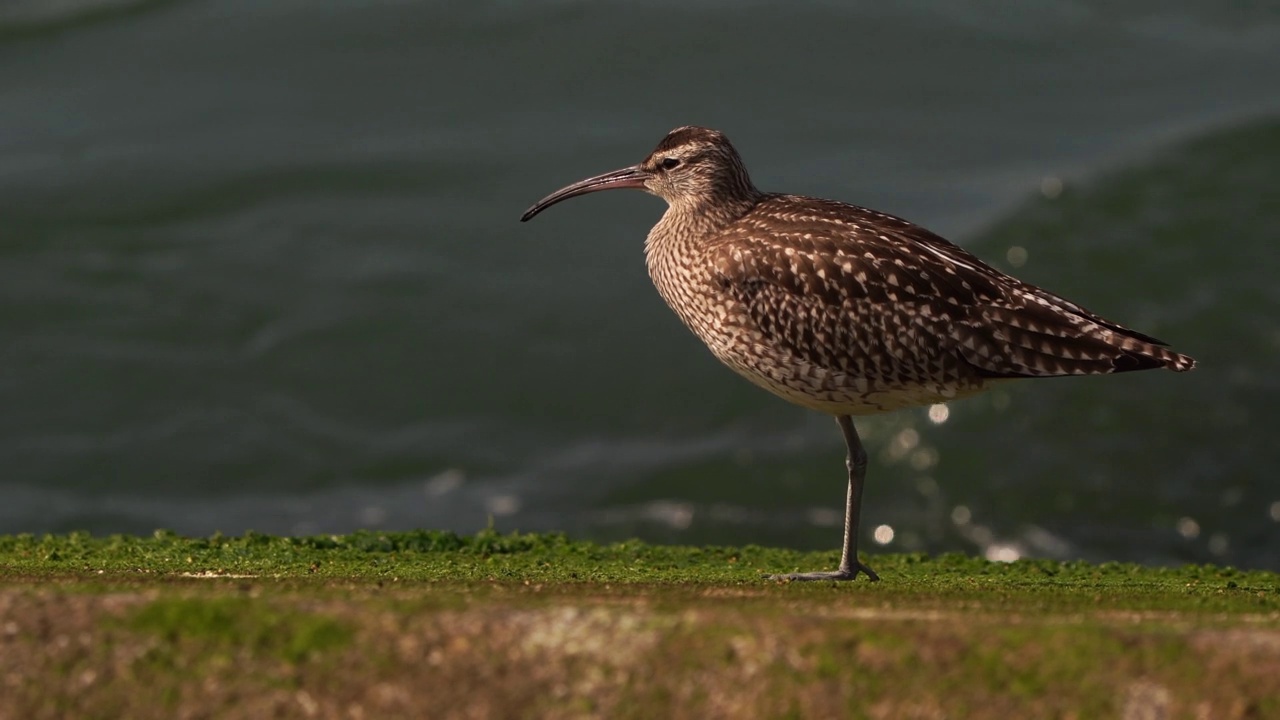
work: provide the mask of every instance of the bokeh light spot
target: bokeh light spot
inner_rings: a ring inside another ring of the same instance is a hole
[[[935,424],[944,424],[949,418],[949,409],[947,405],[942,403],[938,403],[930,406],[928,412],[928,417],[931,422]]]
[[[1193,539],[1199,536],[1200,532],[1200,527],[1197,521],[1189,517],[1183,517],[1177,521],[1176,527],[1178,533],[1187,539]]]
[[[1215,555],[1223,555],[1229,550],[1229,537],[1224,533],[1214,533],[1209,539],[1208,544],[1208,548],[1211,553]]]
[[[888,525],[883,524],[876,527],[873,534],[874,540],[881,545],[887,545],[893,541],[895,534],[894,529]]]
[[[1011,545],[1001,544],[992,544],[986,548],[985,556],[988,561],[1008,563],[1017,561],[1021,556],[1021,552],[1015,547]]]
[[[1029,256],[1028,252],[1023,246],[1010,246],[1006,254],[1007,261],[1015,268],[1019,268],[1025,265]]]

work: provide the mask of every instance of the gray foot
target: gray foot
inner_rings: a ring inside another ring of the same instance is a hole
[[[879,581],[878,575],[867,566],[859,562],[852,569],[832,571],[767,575],[765,579],[788,581],[853,581],[860,572],[865,574],[870,581]]]

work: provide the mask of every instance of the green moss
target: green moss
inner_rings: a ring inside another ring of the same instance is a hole
[[[686,547],[650,545],[635,541],[601,544],[572,540],[557,534],[501,534],[488,530],[469,537],[441,531],[361,532],[340,536],[280,537],[251,533],[238,537],[187,538],[162,530],[149,537],[121,536],[95,537],[82,533],[38,537],[27,535],[0,537],[0,572],[9,577],[57,578],[89,588],[156,578],[175,583],[221,575],[244,582],[270,581],[296,587],[339,581],[357,585],[434,583],[475,589],[477,584],[547,584],[568,592],[645,586],[643,593],[661,603],[667,596],[684,603],[680,588],[696,591],[726,586],[748,589],[770,596],[810,599],[844,597],[850,602],[949,607],[963,606],[1037,613],[1105,609],[1255,613],[1280,611],[1280,574],[1210,566],[1150,568],[1129,564],[1027,560],[1003,564],[951,553],[934,557],[917,554],[867,556],[884,582],[785,584],[763,580],[763,573],[834,567],[838,558],[834,552],[808,553],[757,547]]]
[[[166,598],[154,601],[134,613],[126,623],[132,629],[157,635],[170,645],[186,642],[203,643],[213,652],[228,652],[233,649],[243,649],[255,656],[270,655],[292,663],[299,663],[350,643],[353,633],[348,626],[334,619],[314,614],[282,610],[258,599],[216,597],[212,598]]]

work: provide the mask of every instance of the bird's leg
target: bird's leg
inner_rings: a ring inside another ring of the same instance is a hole
[[[800,581],[823,580],[854,580],[859,572],[865,573],[870,580],[879,581],[878,575],[867,566],[859,561],[857,555],[861,503],[867,464],[867,455],[849,415],[843,415],[836,418],[845,439],[848,451],[846,463],[848,474],[848,482],[844,531],[844,540],[840,565],[837,571],[786,574],[768,576],[773,579]]]

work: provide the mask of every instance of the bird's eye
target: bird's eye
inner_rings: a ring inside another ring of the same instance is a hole
[[[673,157],[667,157],[662,160],[660,164],[663,169],[668,170],[672,169],[680,165],[681,161],[677,158]]]

